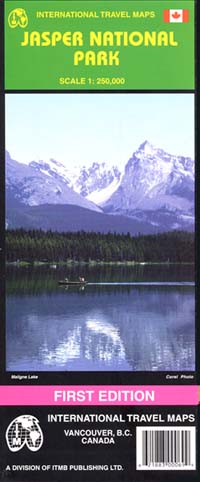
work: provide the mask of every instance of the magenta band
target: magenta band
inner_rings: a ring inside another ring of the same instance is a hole
[[[189,405],[198,405],[198,387],[193,385],[187,386],[178,386],[138,385],[134,386],[130,385],[126,386],[122,385],[100,386],[75,386],[0,386],[0,405],[3,406],[49,406],[63,405],[74,406],[93,406],[97,405],[101,406],[122,405]]]

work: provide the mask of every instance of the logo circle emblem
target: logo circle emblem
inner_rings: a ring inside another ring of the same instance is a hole
[[[40,427],[39,422],[37,418],[31,415],[21,415],[14,419],[9,425],[6,431],[6,440],[9,450],[13,452],[17,452],[23,448],[26,445],[29,450],[33,452],[38,451],[41,447],[43,443],[43,433]]]
[[[21,8],[16,8],[9,13],[8,19],[8,23],[11,29],[12,27],[13,29],[19,26],[19,27],[23,28],[27,27],[28,23],[28,17],[25,10]]]

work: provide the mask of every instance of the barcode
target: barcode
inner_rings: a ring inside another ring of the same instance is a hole
[[[140,427],[136,427],[136,464],[137,470],[196,470],[196,431],[195,427],[179,427],[164,427],[160,428],[150,427],[146,428]]]

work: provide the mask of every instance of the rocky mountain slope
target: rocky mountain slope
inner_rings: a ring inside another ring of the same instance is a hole
[[[23,212],[25,206],[33,207],[42,206],[43,211],[48,212],[48,227],[52,224],[52,229],[55,229],[55,209],[52,213],[48,206],[56,205],[61,214],[60,221],[62,226],[62,214],[72,215],[72,209],[62,211],[62,205],[79,207],[83,209],[81,221],[80,210],[75,210],[79,216],[79,221],[73,220],[74,227],[77,223],[78,229],[98,229],[98,223],[94,216],[88,222],[88,213],[92,211],[96,213],[105,213],[106,217],[98,218],[102,232],[104,220],[107,231],[110,219],[110,227],[117,230],[117,225],[113,218],[118,215],[118,222],[123,224],[123,228],[119,226],[119,232],[126,232],[125,224],[135,233],[139,228],[141,232],[163,231],[178,229],[193,230],[194,226],[194,161],[187,157],[173,155],[153,146],[146,140],[133,154],[127,163],[123,172],[117,167],[111,167],[103,163],[94,162],[90,167],[73,168],[69,169],[63,164],[53,159],[47,162],[41,161],[34,161],[27,165],[14,161],[7,152],[6,159],[6,199],[8,216],[7,221],[8,225],[17,225],[24,219]],[[37,214],[41,211],[37,209],[34,212],[34,226],[37,227]],[[28,213],[30,226],[31,210],[26,211],[26,220]],[[63,225],[67,229],[68,223],[63,219]],[[15,208],[15,221],[13,219],[14,212],[12,208]],[[40,220],[39,226],[43,228]],[[19,207],[18,215],[16,212]],[[130,217],[132,221],[130,226]]]
[[[145,141],[133,155],[126,164],[125,171],[118,188],[112,195],[102,206],[105,212],[115,214],[122,214],[144,222],[148,219],[153,225],[158,226],[168,224],[171,218],[171,228],[174,229],[178,228],[182,225],[192,225],[194,222],[194,161],[190,158],[179,156],[173,156]]]

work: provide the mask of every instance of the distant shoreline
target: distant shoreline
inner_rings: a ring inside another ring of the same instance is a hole
[[[107,265],[125,265],[129,266],[162,264],[166,266],[172,264],[193,263],[195,250],[194,243],[194,234],[189,232],[179,231],[168,232],[151,235],[138,234],[138,236],[131,236],[130,233],[125,234],[111,233],[104,234],[97,232],[84,232],[86,231],[60,233],[51,231],[45,232],[38,230],[21,230],[8,230],[6,233],[6,261],[17,266],[36,265],[61,265],[65,266],[86,265],[94,266]]]
[[[27,267],[29,266],[32,267],[48,266],[54,268],[65,266],[84,266],[82,265],[91,266],[105,266],[103,265],[112,266],[132,266],[163,265],[167,266],[172,265],[195,265],[195,262],[165,262],[161,261],[153,262],[146,262],[124,261],[97,261],[93,260],[89,261],[75,261],[71,260],[67,261],[51,262],[45,262],[34,260],[36,261],[22,261],[6,262],[6,266]]]

